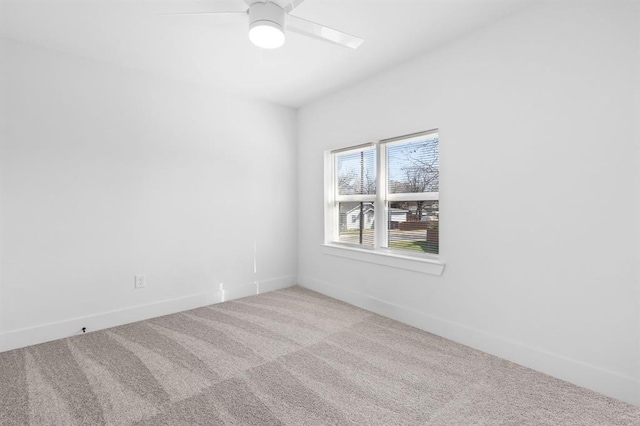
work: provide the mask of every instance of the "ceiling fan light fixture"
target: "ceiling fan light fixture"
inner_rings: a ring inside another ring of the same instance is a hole
[[[251,24],[249,32],[249,39],[256,46],[267,49],[273,49],[281,47],[285,41],[285,37],[284,32],[280,26],[268,21],[260,21],[255,23]]]
[[[281,47],[285,41],[284,27],[285,15],[285,10],[275,3],[266,3],[258,2],[252,4],[249,9],[249,39],[256,46],[267,49],[273,49]]]

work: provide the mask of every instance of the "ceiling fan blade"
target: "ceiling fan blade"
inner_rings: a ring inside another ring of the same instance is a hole
[[[293,9],[297,8],[300,4],[304,2],[306,0],[293,0],[284,8],[287,13],[291,12]]]
[[[358,37],[318,24],[308,20],[291,15],[287,15],[287,21],[286,28],[293,32],[318,38],[338,44],[349,48],[356,49],[365,41]]]

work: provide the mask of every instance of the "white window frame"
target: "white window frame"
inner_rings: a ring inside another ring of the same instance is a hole
[[[387,147],[395,144],[406,143],[438,132],[438,128],[430,131],[416,133],[336,150],[325,151],[325,232],[323,250],[325,254],[342,257],[397,268],[434,275],[441,275],[445,265],[442,261],[441,253],[437,255],[422,253],[416,253],[406,250],[388,248],[388,203],[396,201],[406,201],[439,200],[439,192],[407,193],[391,194],[387,193]],[[337,166],[337,154],[352,151],[358,151],[375,146],[376,152],[376,194],[350,195],[338,195],[336,190]],[[373,202],[375,207],[374,247],[370,248],[338,241],[339,229],[339,217],[337,210],[340,202]]]

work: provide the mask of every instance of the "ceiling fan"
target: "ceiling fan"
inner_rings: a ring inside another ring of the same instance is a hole
[[[248,9],[240,11],[221,11],[186,13],[178,13],[182,15],[203,14],[222,15],[236,17],[240,20],[248,19],[249,25],[249,38],[252,43],[261,48],[270,49],[281,47],[285,41],[285,30],[317,38],[354,49],[358,48],[365,41],[360,38],[316,23],[290,14],[289,13],[306,0],[290,0],[285,7],[271,0],[242,0],[248,5]]]

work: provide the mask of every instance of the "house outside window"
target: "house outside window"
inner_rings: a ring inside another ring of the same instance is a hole
[[[368,249],[381,252],[393,252],[414,256],[437,257],[440,251],[439,242],[440,205],[439,196],[439,141],[437,129],[378,142],[327,152],[327,174],[325,224],[325,243]]]

